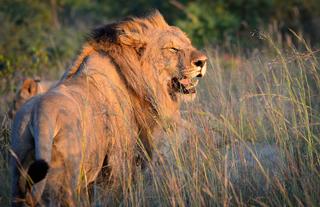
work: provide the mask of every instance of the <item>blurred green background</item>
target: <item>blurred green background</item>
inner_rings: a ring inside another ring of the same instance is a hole
[[[197,47],[216,47],[225,48],[236,47],[249,50],[259,47],[259,31],[277,32],[277,37],[284,40],[291,35],[289,28],[300,34],[313,45],[319,44],[320,36],[320,0],[200,0],[170,0],[166,1],[152,0],[138,0],[134,1],[120,0],[9,0],[0,0],[0,18],[1,22],[0,37],[0,95],[8,94],[8,92],[14,92],[19,82],[26,76],[38,76],[56,80],[71,63],[89,31],[96,26],[116,20],[127,15],[138,15],[146,13],[155,8],[159,9],[169,23],[181,27],[189,36]]]

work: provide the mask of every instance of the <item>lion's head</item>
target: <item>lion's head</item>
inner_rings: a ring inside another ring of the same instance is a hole
[[[192,46],[191,42],[187,36],[178,28],[173,26],[169,26],[159,12],[155,11],[149,16],[142,18],[128,18],[120,22],[104,26],[94,30],[89,41],[90,45],[96,50],[100,50],[105,52],[113,58],[114,63],[118,65],[127,83],[138,95],[143,96],[150,95],[145,92],[159,95],[155,86],[160,84],[165,87],[172,100],[177,101],[181,97],[189,99],[195,97],[198,82],[197,78],[204,76],[206,69],[206,65],[207,57],[201,52]],[[149,84],[154,80],[156,84]],[[154,85],[153,89],[150,85]]]
[[[32,97],[36,95],[38,91],[37,82],[37,80],[29,79],[25,79],[22,84],[20,88],[18,90],[8,113],[10,118],[13,118],[17,110],[19,110],[24,103]]]
[[[41,81],[40,79],[36,78],[32,79],[30,78],[26,78],[23,82],[21,86],[22,87],[19,87],[17,92],[13,100],[13,102],[8,112],[9,118],[14,118],[15,114],[22,106],[25,103],[33,97],[37,95],[45,92],[52,86],[54,82],[48,81]]]
[[[202,53],[193,47],[190,40],[188,38],[179,28],[171,26],[164,26],[163,28],[155,30],[146,31],[146,42],[144,48],[139,50],[144,50],[146,55],[142,55],[142,61],[151,62],[159,75],[160,81],[163,81],[168,87],[168,91],[173,99],[177,97],[190,98],[195,96],[196,92],[196,87],[198,83],[197,77],[203,77],[206,71],[206,63],[207,57]],[[155,15],[156,21],[163,21],[162,17],[157,14]]]

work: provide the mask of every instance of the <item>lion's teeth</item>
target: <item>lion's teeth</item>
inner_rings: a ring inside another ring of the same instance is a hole
[[[190,84],[189,84],[186,86],[184,87],[188,90],[191,89],[197,86],[199,81],[197,80],[192,79]]]
[[[199,81],[200,80],[193,80],[192,83],[193,87],[196,87],[198,85]]]
[[[184,87],[188,90],[192,88],[193,88],[193,84],[189,84],[189,85]]]

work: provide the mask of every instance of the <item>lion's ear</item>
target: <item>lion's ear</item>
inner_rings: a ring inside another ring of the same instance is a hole
[[[27,98],[33,96],[37,94],[37,82],[35,80],[31,79],[27,79],[23,82],[20,92],[21,97]]]
[[[124,45],[133,46],[140,45],[142,43],[142,39],[140,34],[135,32],[131,32],[123,31],[119,34],[118,38],[119,42]]]
[[[146,42],[141,33],[141,31],[130,30],[128,29],[126,30],[122,30],[118,36],[118,40],[120,44],[124,45],[129,46],[135,49],[138,54],[138,55],[142,55],[144,50],[146,46]]]

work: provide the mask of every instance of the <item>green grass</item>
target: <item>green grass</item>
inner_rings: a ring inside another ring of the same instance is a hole
[[[122,180],[120,193],[115,193],[103,185],[95,184],[92,202],[93,206],[104,206],[108,203],[123,206],[257,206],[317,206],[320,202],[320,115],[319,111],[320,101],[320,77],[319,50],[311,49],[300,36],[296,36],[299,46],[275,42],[266,35],[262,35],[265,46],[260,50],[254,51],[245,57],[242,52],[228,53],[220,52],[211,48],[206,50],[210,60],[207,74],[200,84],[199,96],[194,103],[185,104],[182,109],[182,116],[192,124],[193,129],[186,129],[180,134],[174,133],[161,135],[167,140],[156,153],[156,158],[145,171],[138,171],[134,181],[130,178]],[[10,187],[7,161],[10,126],[9,121],[5,116],[1,122],[0,189],[0,205],[8,205]],[[80,203],[90,202],[84,199]]]

